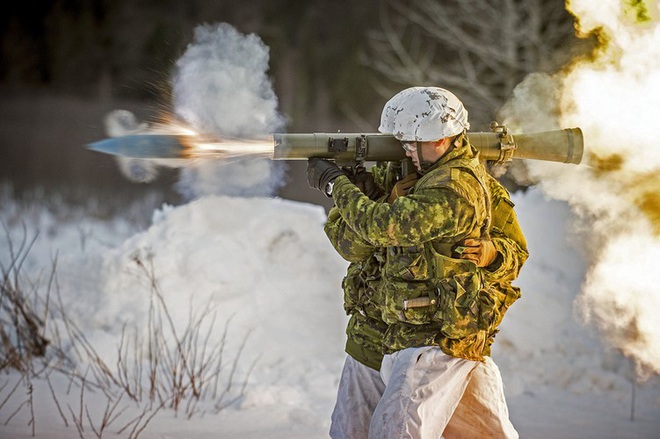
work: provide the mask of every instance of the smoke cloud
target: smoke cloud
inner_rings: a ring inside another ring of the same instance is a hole
[[[277,98],[272,89],[271,82],[267,75],[269,58],[269,49],[257,35],[243,35],[227,23],[216,25],[203,25],[196,28],[193,42],[176,64],[177,70],[173,85],[173,96],[176,113],[201,132],[234,138],[261,138],[283,126],[283,119],[277,112]]]
[[[133,113],[125,110],[114,110],[105,117],[106,133],[111,137],[158,132],[168,134],[194,133],[199,143],[218,142],[225,146],[223,158],[209,156],[197,159],[141,159],[118,157],[117,161],[120,170],[127,179],[135,182],[148,183],[156,179],[160,166],[180,168],[180,179],[175,188],[188,200],[206,195],[255,196],[269,196],[284,184],[285,164],[263,158],[272,142],[270,134],[284,129],[285,119],[278,111],[278,100],[268,76],[269,49],[257,35],[243,35],[227,23],[213,25],[202,25],[195,28],[194,39],[176,65],[172,81],[173,112],[184,124],[173,120],[151,126],[139,122]],[[264,148],[258,153],[244,146],[255,140]]]
[[[219,138],[241,138],[260,139],[283,128],[285,119],[277,111],[278,102],[268,75],[269,49],[257,35],[243,35],[227,23],[213,25],[202,25],[195,28],[194,39],[176,65],[176,70],[173,80],[173,97],[175,113],[201,134]],[[181,178],[178,187],[185,196],[196,197],[208,194],[220,194],[246,196],[270,196],[282,183],[283,165],[265,159],[245,158],[226,161],[202,160],[181,170]]]
[[[571,0],[570,7],[578,23],[578,31],[582,36],[597,32],[599,47],[590,59],[579,60],[559,75],[531,75],[519,86],[503,112],[507,123],[529,132],[562,127],[581,127],[585,136],[586,165],[572,166],[542,162],[528,162],[529,173],[547,195],[569,202],[576,214],[584,237],[583,245],[590,256],[590,267],[577,302],[577,310],[586,321],[596,325],[609,343],[634,360],[640,373],[660,373],[660,275],[660,145],[657,141],[657,122],[660,118],[660,4],[650,1],[622,2],[618,0]]]

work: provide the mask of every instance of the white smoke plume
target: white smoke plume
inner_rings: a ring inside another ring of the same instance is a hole
[[[283,126],[283,119],[277,111],[277,98],[273,91],[270,79],[267,74],[269,66],[269,50],[259,37],[253,34],[245,36],[227,23],[215,25],[201,25],[195,29],[194,40],[177,63],[177,70],[173,85],[173,96],[176,113],[200,131],[233,138],[260,138]]]
[[[610,344],[635,361],[639,373],[660,373],[660,196],[660,144],[657,140],[660,115],[660,1],[586,0],[570,0],[568,9],[575,15],[580,35],[597,34],[599,47],[591,57],[579,60],[559,75],[531,75],[520,85],[504,111],[506,123],[529,132],[556,128],[581,127],[585,136],[585,165],[575,166],[529,161],[529,173],[547,195],[569,202],[580,221],[586,250],[590,256],[590,267],[577,302],[577,310],[586,321],[595,324]]]
[[[269,49],[257,35],[243,35],[227,23],[213,25],[202,25],[195,28],[194,39],[177,63],[172,82],[173,113],[185,123],[178,121],[166,121],[153,125],[138,122],[134,114],[125,110],[114,110],[105,117],[106,133],[111,137],[158,132],[168,134],[194,133],[195,142],[219,142],[225,149],[222,157],[209,155],[196,159],[142,159],[117,157],[118,167],[125,177],[134,182],[148,183],[156,179],[160,166],[179,168],[181,177],[177,185],[177,190],[189,200],[210,194],[237,196],[270,196],[284,183],[285,165],[263,158],[272,142],[271,134],[284,128],[285,120],[277,111],[278,101],[268,75]],[[260,148],[258,153],[248,146],[258,140]]]
[[[269,49],[257,35],[243,35],[227,23],[212,25],[202,25],[195,28],[194,39],[177,63],[173,83],[174,112],[201,134],[222,138],[239,138],[260,139],[283,128],[285,119],[277,111],[278,102],[268,75]],[[266,159],[245,158],[238,160],[226,161],[202,160],[182,169],[182,175],[179,187],[183,194],[190,197],[196,197],[207,194],[220,194],[250,196],[268,196],[281,185],[282,165]]]

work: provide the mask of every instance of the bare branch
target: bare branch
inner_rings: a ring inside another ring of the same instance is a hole
[[[572,18],[564,9],[563,1],[557,0],[501,0],[494,2],[487,0],[420,0],[413,2],[401,0],[389,0],[381,3],[380,16],[381,30],[368,33],[370,52],[363,62],[391,81],[408,86],[434,84],[450,88],[459,95],[469,109],[473,121],[483,124],[491,120],[508,98],[513,89],[528,73],[558,68],[560,59],[554,54],[561,53],[574,32]],[[388,89],[384,96],[391,96],[393,91]],[[375,88],[383,85],[376,83]]]

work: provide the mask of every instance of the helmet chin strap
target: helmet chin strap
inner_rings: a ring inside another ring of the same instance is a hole
[[[421,142],[417,141],[417,153],[421,169],[420,173],[424,174],[432,166],[439,160],[451,151],[457,146],[459,146],[459,141],[462,137],[457,135],[452,141],[448,149],[444,153],[443,155],[433,162],[426,161],[423,156]]]
[[[421,142],[417,141],[416,142],[418,159],[421,165],[424,161]]]
[[[420,173],[423,174],[428,171],[428,170],[433,164],[433,163],[426,161],[423,155],[421,142],[417,141],[419,142],[416,142],[417,146],[417,154],[419,162],[420,168]]]

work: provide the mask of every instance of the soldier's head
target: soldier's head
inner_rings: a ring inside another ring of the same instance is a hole
[[[402,144],[408,157],[411,157],[416,167],[421,170],[423,166],[433,163],[445,154],[450,147],[454,138],[469,129],[468,114],[461,101],[452,93],[445,89],[437,87],[411,87],[396,94],[386,103],[381,115],[380,132],[394,135]]]

